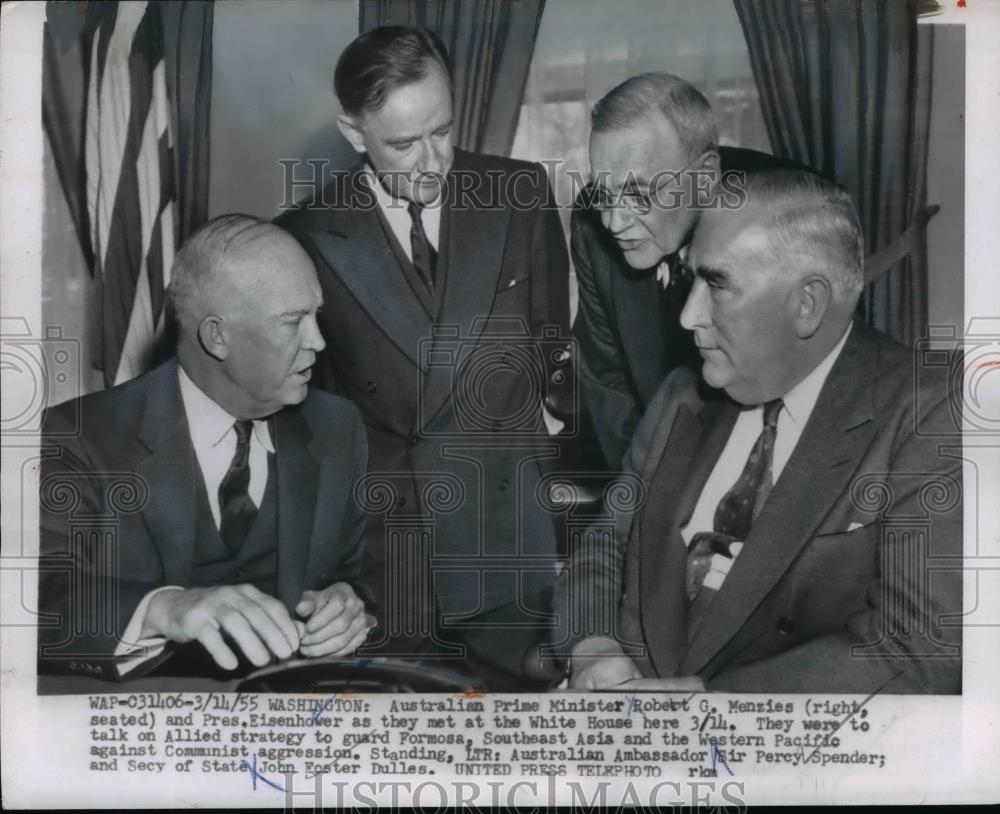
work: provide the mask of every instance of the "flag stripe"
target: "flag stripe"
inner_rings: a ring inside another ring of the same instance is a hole
[[[154,320],[159,321],[163,310],[164,291],[167,284],[164,271],[169,269],[174,257],[173,226],[173,209],[170,205],[175,196],[173,187],[174,179],[172,171],[173,152],[169,145],[169,134],[165,132],[159,137],[158,146],[160,180],[160,199],[157,206],[157,216],[147,256],[147,266],[149,275],[152,307]],[[164,232],[170,236],[169,244],[164,243]]]
[[[118,199],[118,190],[132,114],[131,105],[133,101],[129,56],[135,34],[142,20],[146,6],[145,2],[119,4],[118,13],[105,50],[103,70],[98,71],[97,117],[88,124],[97,128],[97,164],[96,168],[98,233],[102,265],[106,262],[109,235],[115,207]],[[101,33],[101,43],[104,44],[106,29]]]
[[[141,372],[146,354],[138,352],[137,348],[152,343],[156,321],[152,306],[147,254],[153,244],[159,252],[162,243],[152,243],[153,222],[160,209],[161,185],[159,134],[166,129],[165,82],[158,14],[155,6],[149,6],[136,29],[128,50],[127,69],[130,111],[126,138],[123,146],[115,203],[106,237],[103,302],[105,377],[107,381],[119,382]],[[109,52],[105,73],[117,69],[116,53]],[[162,276],[162,257],[156,274]]]

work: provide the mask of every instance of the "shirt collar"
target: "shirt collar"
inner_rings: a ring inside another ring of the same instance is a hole
[[[784,412],[797,424],[804,424],[808,419],[818,399],[821,390],[852,329],[850,323],[847,329],[836,345],[813,370],[787,393],[783,396]]]
[[[374,170],[370,164],[366,162],[363,166],[363,174],[375,194],[377,202],[383,210],[394,209],[407,209],[410,201],[406,199],[392,196],[388,190],[380,183]],[[440,194],[438,199],[432,203],[422,206],[421,209],[429,209],[438,208],[442,202]]]
[[[181,365],[178,366],[181,397],[188,420],[192,441],[195,447],[216,447],[232,429],[236,419],[201,390],[190,378]],[[274,452],[267,420],[253,420],[254,435],[269,454]]]

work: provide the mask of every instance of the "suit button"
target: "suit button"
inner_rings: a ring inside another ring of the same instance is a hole
[[[780,617],[776,623],[776,628],[781,635],[791,635],[795,630],[795,623],[790,617]]]
[[[238,568],[235,573],[236,578],[242,578],[244,577],[246,572],[244,568]]]
[[[502,491],[506,491],[509,487],[509,481],[506,479],[501,479],[499,482],[499,489]]]
[[[420,443],[420,438],[419,434],[415,434],[410,437],[409,442],[411,446],[416,446]]]
[[[368,393],[375,393],[377,390],[377,383],[373,380],[368,380],[366,384],[366,389]]]

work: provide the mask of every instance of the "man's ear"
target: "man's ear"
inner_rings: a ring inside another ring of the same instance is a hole
[[[220,362],[228,357],[228,348],[221,318],[213,315],[205,318],[198,326],[198,338],[203,349],[211,356]]]
[[[337,126],[345,138],[358,153],[362,153],[366,152],[364,140],[364,134],[357,119],[346,114],[337,114]]]
[[[818,331],[832,302],[833,291],[830,282],[826,277],[817,274],[808,276],[799,283],[796,307],[795,323],[796,335],[800,338],[805,339],[810,337]]]
[[[715,183],[721,179],[721,159],[718,151],[714,149],[710,149],[703,154],[696,168],[705,171],[712,172]]]

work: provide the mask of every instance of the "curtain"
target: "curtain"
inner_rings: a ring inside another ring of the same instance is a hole
[[[448,49],[453,66],[455,102],[455,143],[464,149],[508,156],[513,143],[529,68],[546,0],[361,0],[359,27],[361,33],[382,25],[417,25],[435,31]]]
[[[210,2],[153,1],[121,3],[48,3],[43,49],[43,124],[82,253],[95,280],[98,297],[96,364],[102,369],[105,386],[121,383],[146,371],[171,351],[164,295],[175,250],[207,217],[212,9]]]
[[[937,209],[926,205],[926,184],[932,47],[917,48],[916,3],[876,0],[733,0],[745,34],[766,124],[776,154],[811,166],[842,184],[853,197],[864,229],[868,252],[863,309],[869,323],[908,344],[924,333],[928,320],[925,222]]]

